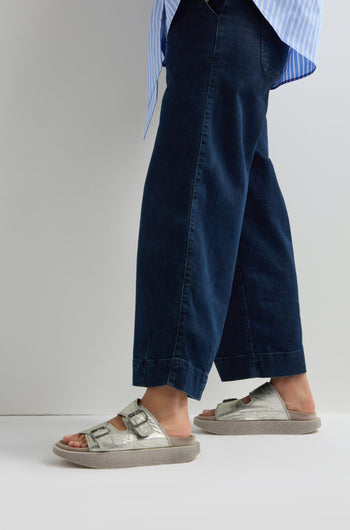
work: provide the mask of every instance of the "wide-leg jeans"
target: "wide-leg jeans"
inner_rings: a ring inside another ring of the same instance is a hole
[[[136,294],[133,354],[133,385],[148,387],[170,385],[199,401],[204,390],[213,362],[222,381],[290,375],[306,372],[296,273],[289,220],[284,199],[269,154],[266,116],[270,89],[285,67],[289,46],[283,42],[251,0],[181,0],[168,32],[166,67],[166,88],[162,99],[158,129],[144,185],[137,253]]]

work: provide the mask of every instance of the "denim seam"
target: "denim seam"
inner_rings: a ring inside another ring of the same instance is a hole
[[[192,253],[193,243],[191,236],[193,232],[194,218],[194,201],[197,196],[196,194],[198,179],[199,167],[201,169],[200,162],[202,151],[204,132],[206,128],[206,124],[208,117],[208,103],[210,90],[212,86],[212,82],[218,39],[218,22],[216,22],[216,30],[214,47],[212,57],[208,83],[203,116],[201,135],[199,145],[196,169],[195,171],[192,196],[188,227],[187,247],[184,266],[184,270],[181,294],[177,327],[173,353],[173,360],[175,357],[181,323],[183,320],[184,314],[183,305],[185,285],[189,285],[189,274],[191,270],[188,265],[189,259]],[[173,361],[172,363],[169,369],[168,382],[173,365]]]
[[[202,0],[202,2],[204,2],[206,8],[216,17],[217,17],[217,14],[216,13],[206,0]]]
[[[145,352],[145,354],[142,360],[143,363],[146,363],[148,359],[147,360],[147,356],[150,350],[151,339],[151,335],[150,334],[149,338]],[[146,373],[144,369],[143,378],[143,385],[141,386],[146,386],[144,385]]]
[[[257,356],[261,356],[284,355],[288,354],[289,355],[293,355],[297,356],[298,355],[304,351],[303,347],[297,350],[296,350],[277,352],[255,352],[254,355]],[[217,358],[216,361],[219,362],[223,360],[231,360],[238,358],[242,358],[246,357],[247,354],[242,354],[236,355],[232,356],[220,356],[220,358]]]
[[[206,369],[205,369],[203,381],[202,386],[200,389],[200,394],[202,394],[204,390],[207,380],[209,372],[209,366],[213,351],[212,347],[209,347],[209,353],[208,355]]]
[[[242,275],[240,267],[237,259],[237,266],[242,286],[242,291],[247,322],[248,326],[248,331],[250,342],[251,350],[248,354],[248,358],[250,367],[252,374],[252,375],[256,373],[255,362],[255,357],[253,341],[251,330],[250,321],[248,310],[247,301],[246,297],[244,284]]]
[[[264,72],[274,83],[278,81],[278,79],[282,76],[284,71],[281,73],[276,72],[267,62],[266,43],[266,29],[264,24],[269,23],[264,19],[262,19],[261,26],[261,36],[260,34],[261,48],[260,61],[262,68]]]
[[[205,5],[216,18],[218,18],[221,14],[226,6],[227,0],[223,0],[223,4],[220,12],[218,14],[209,3],[207,0],[203,0],[201,1],[205,3]]]
[[[143,364],[141,365],[150,364],[155,364],[163,362],[173,363],[178,361],[181,363],[185,363],[187,366],[189,371],[190,371],[196,376],[201,377],[205,377],[207,376],[207,372],[206,372],[201,369],[196,367],[189,361],[178,356],[174,356],[176,357],[170,357],[158,359],[151,359],[143,360],[145,359],[140,360],[136,359],[134,360],[134,364]]]
[[[248,331],[251,345],[251,351],[249,354],[249,363],[251,367],[253,375],[256,373],[255,358],[255,352],[250,321],[247,301],[243,276],[239,262],[239,258],[237,256],[237,264],[239,275],[241,280],[243,297],[246,314],[248,327]],[[245,229],[246,233],[247,233],[245,225],[245,219],[243,219],[242,225],[242,229]]]

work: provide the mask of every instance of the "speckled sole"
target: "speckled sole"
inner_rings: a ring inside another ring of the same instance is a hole
[[[210,433],[224,435],[243,435],[266,434],[308,434],[317,430],[321,425],[321,419],[314,413],[306,413],[288,410],[292,418],[289,420],[216,420],[215,416],[209,416],[199,415],[194,418],[194,424],[199,427]]]
[[[194,460],[200,451],[200,445],[193,434],[189,437],[169,437],[173,445],[168,447],[111,451],[97,452],[91,451],[87,448],[77,448],[68,446],[61,440],[55,444],[52,449],[56,455],[78,465],[91,468],[124,468],[153,465],[184,463]]]

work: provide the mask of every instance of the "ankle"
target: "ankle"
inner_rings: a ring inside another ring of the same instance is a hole
[[[141,400],[141,404],[145,406],[157,419],[169,436],[177,436],[186,437],[191,435],[191,424],[188,409],[188,397],[185,393],[167,385],[160,387],[149,387],[145,393]]]
[[[309,385],[306,372],[305,373],[288,376],[271,377],[270,382],[276,389],[281,390],[288,394],[298,394],[302,395],[303,393],[308,394],[310,393]]]
[[[305,412],[315,412],[315,404],[309,385],[306,372],[304,373],[291,376],[272,377],[270,381],[279,393],[288,409],[293,410],[302,410]]]
[[[168,418],[180,416],[188,416],[188,396],[184,392],[180,391],[173,387],[166,385],[158,387],[149,387],[141,399],[141,404],[150,409],[151,413],[157,414],[163,418]]]
[[[278,382],[276,383],[293,384],[298,384],[307,382],[307,374],[305,371],[304,373],[287,376],[281,376],[271,377],[270,380],[271,383]]]

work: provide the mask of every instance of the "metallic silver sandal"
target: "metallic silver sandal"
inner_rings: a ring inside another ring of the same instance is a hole
[[[200,451],[200,445],[193,434],[188,437],[175,437],[169,436],[149,410],[138,402],[141,400],[137,398],[120,412],[127,429],[123,431],[119,430],[107,421],[80,432],[85,435],[88,444],[88,448],[78,448],[69,446],[62,440],[58,441],[52,448],[55,454],[75,464],[91,468],[121,468],[141,466],[191,462]]]
[[[194,419],[194,424],[211,433],[227,435],[264,434],[307,434],[316,431],[321,425],[321,421],[316,413],[306,413],[287,409],[281,397],[275,388],[270,382],[266,382],[249,393],[251,401],[245,404],[241,399],[233,398],[226,399],[217,405],[214,416],[197,415]]]

